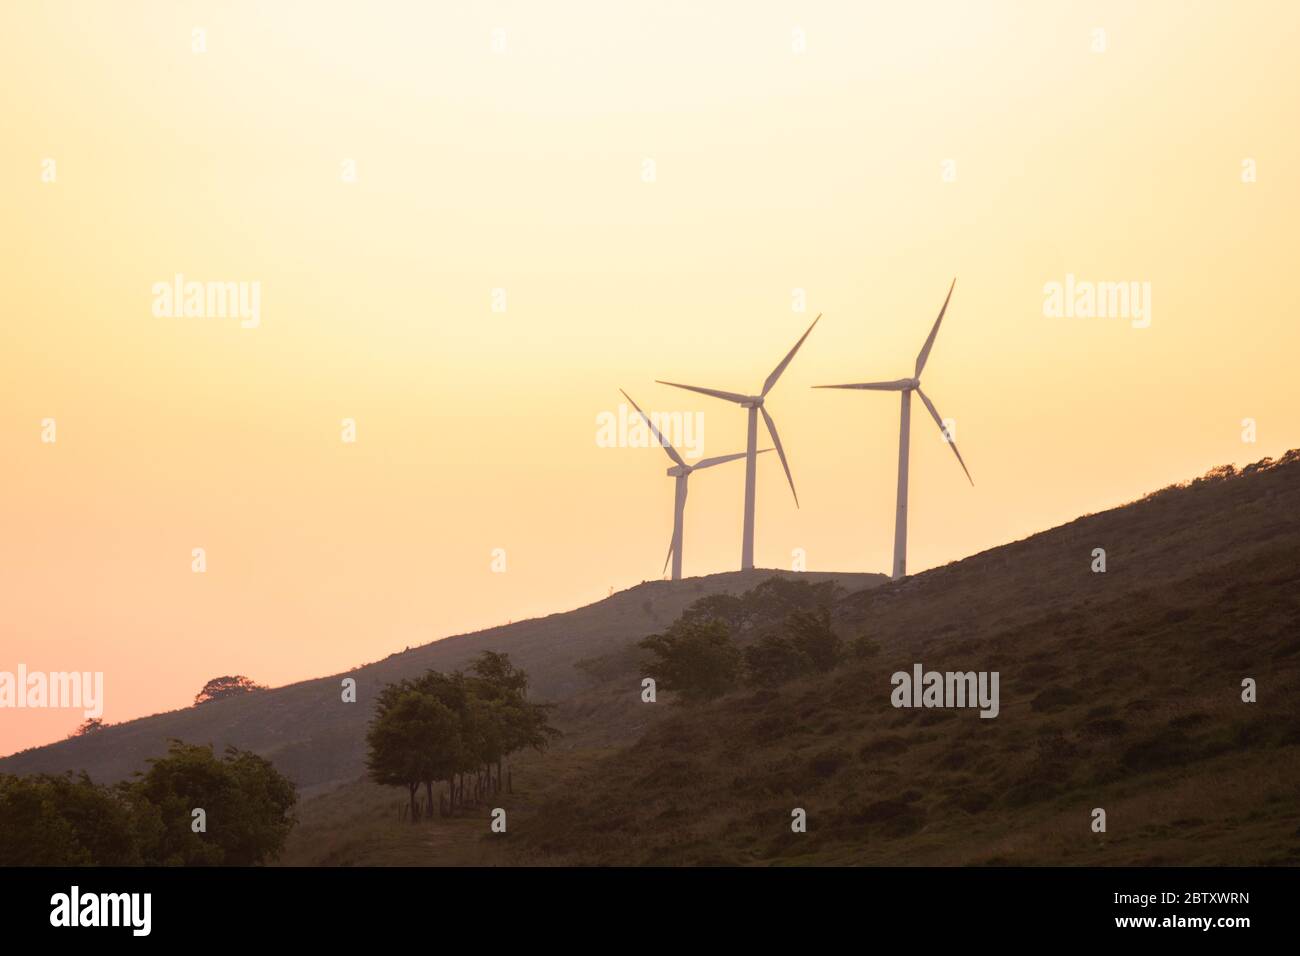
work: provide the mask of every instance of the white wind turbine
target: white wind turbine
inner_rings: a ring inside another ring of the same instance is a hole
[[[910,402],[911,392],[916,391],[956,456],[972,486],[973,481],[957,447],[934,404],[920,388],[920,376],[928,358],[955,285],[955,278],[942,308],[917,358],[913,377],[894,381],[822,386],[813,386],[819,388],[857,389],[901,392],[901,410],[893,572],[893,579],[900,579],[906,576],[906,557]]]
[[[748,395],[658,380],[660,384],[666,384],[733,402],[748,410],[745,493],[741,570],[749,570],[754,567],[753,554],[757,444],[757,417],[761,413],[784,469],[797,507],[798,499],[786,457],[773,420],[764,406],[765,398],[793,358],[820,318],[820,313],[810,327],[768,377],[758,395]]]
[[[650,419],[626,392],[620,389],[623,395],[642,417],[657,442],[664,448],[674,465],[667,470],[668,475],[675,478],[675,496],[673,529],[668,556],[665,562],[665,570],[672,559],[672,581],[681,580],[684,510],[687,494],[687,479],[692,472],[744,457],[745,452],[703,459],[694,465],[687,464],[678,452],[659,431]],[[764,448],[760,453],[772,450]]]

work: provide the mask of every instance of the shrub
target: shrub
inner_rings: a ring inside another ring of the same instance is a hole
[[[812,661],[804,650],[785,638],[774,635],[768,635],[746,649],[744,653],[747,680],[751,685],[769,688],[790,680],[812,669]]]
[[[741,654],[732,641],[726,622],[715,620],[678,620],[665,633],[648,637],[638,645],[655,655],[648,670],[660,688],[678,692],[685,701],[709,700],[722,695],[735,687],[740,676]]]

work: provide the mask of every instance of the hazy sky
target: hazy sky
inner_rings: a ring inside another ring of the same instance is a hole
[[[923,379],[975,476],[972,489],[918,402],[913,407],[909,568],[917,572],[1131,499],[1224,462],[1247,462],[1300,445],[1295,282],[1300,96],[1293,49],[1300,13],[1296,3],[818,3],[796,2],[222,3],[7,3],[2,10],[0,216],[0,670],[103,671],[109,722],[185,705],[208,677],[239,672],[271,685],[342,670],[442,636],[573,607],[660,574],[670,535],[673,487],[660,449],[600,447],[596,419],[619,408],[621,386],[648,411],[702,413],[706,456],[743,449],[744,411],[653,383],[658,378],[753,392],[819,311],[824,317],[769,398],[801,497],[796,510],[774,454],[759,459],[756,563],[786,568],[803,548],[809,570],[889,570],[899,408],[895,394],[811,391],[809,385],[906,377],[954,275],[957,289]],[[743,465],[732,463],[693,477],[686,515],[685,574],[739,567]],[[154,285],[184,280],[259,284],[259,320],[158,316]],[[1149,287],[1150,319],[1045,316],[1045,285],[1067,279]],[[0,753],[57,738],[81,721],[80,712],[0,710]],[[206,549],[207,572],[192,571],[193,548]]]

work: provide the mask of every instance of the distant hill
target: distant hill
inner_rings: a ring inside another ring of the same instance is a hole
[[[669,581],[647,582],[580,609],[436,641],[347,672],[109,726],[94,734],[30,749],[0,760],[0,773],[87,771],[96,782],[115,782],[145,767],[146,758],[165,754],[169,737],[223,748],[230,744],[267,756],[307,794],[353,779],[364,773],[364,737],[374,695],[382,685],[432,669],[448,671],[463,667],[484,649],[505,652],[531,676],[530,695],[539,700],[566,701],[596,681],[574,665],[579,661],[615,653],[670,623],[691,602],[712,593],[740,593],[777,572],[756,570]],[[882,582],[884,575],[808,573],[798,576],[811,581],[832,580],[854,591]],[[357,680],[358,703],[341,703],[339,682],[346,676]]]

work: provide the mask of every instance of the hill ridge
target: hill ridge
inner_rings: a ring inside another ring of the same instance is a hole
[[[142,768],[146,758],[163,754],[169,737],[223,748],[229,743],[269,757],[307,792],[354,778],[363,771],[364,727],[369,718],[368,702],[381,685],[431,668],[448,671],[466,666],[471,658],[484,649],[505,651],[530,674],[532,695],[539,699],[564,700],[587,686],[591,680],[574,666],[579,660],[616,650],[671,622],[688,603],[710,593],[738,593],[773,575],[794,575],[790,572],[758,570],[725,572],[679,581],[645,581],[580,607],[471,632],[447,636],[344,671],[310,678],[249,694],[140,717],[110,725],[90,735],[53,742],[0,758],[0,773],[86,771],[98,782],[114,782]],[[801,572],[799,576],[811,581],[832,580],[864,588],[883,580],[883,575],[842,572]],[[342,704],[339,683],[345,676],[357,679],[358,703]],[[285,722],[296,724],[298,731],[285,730]]]

